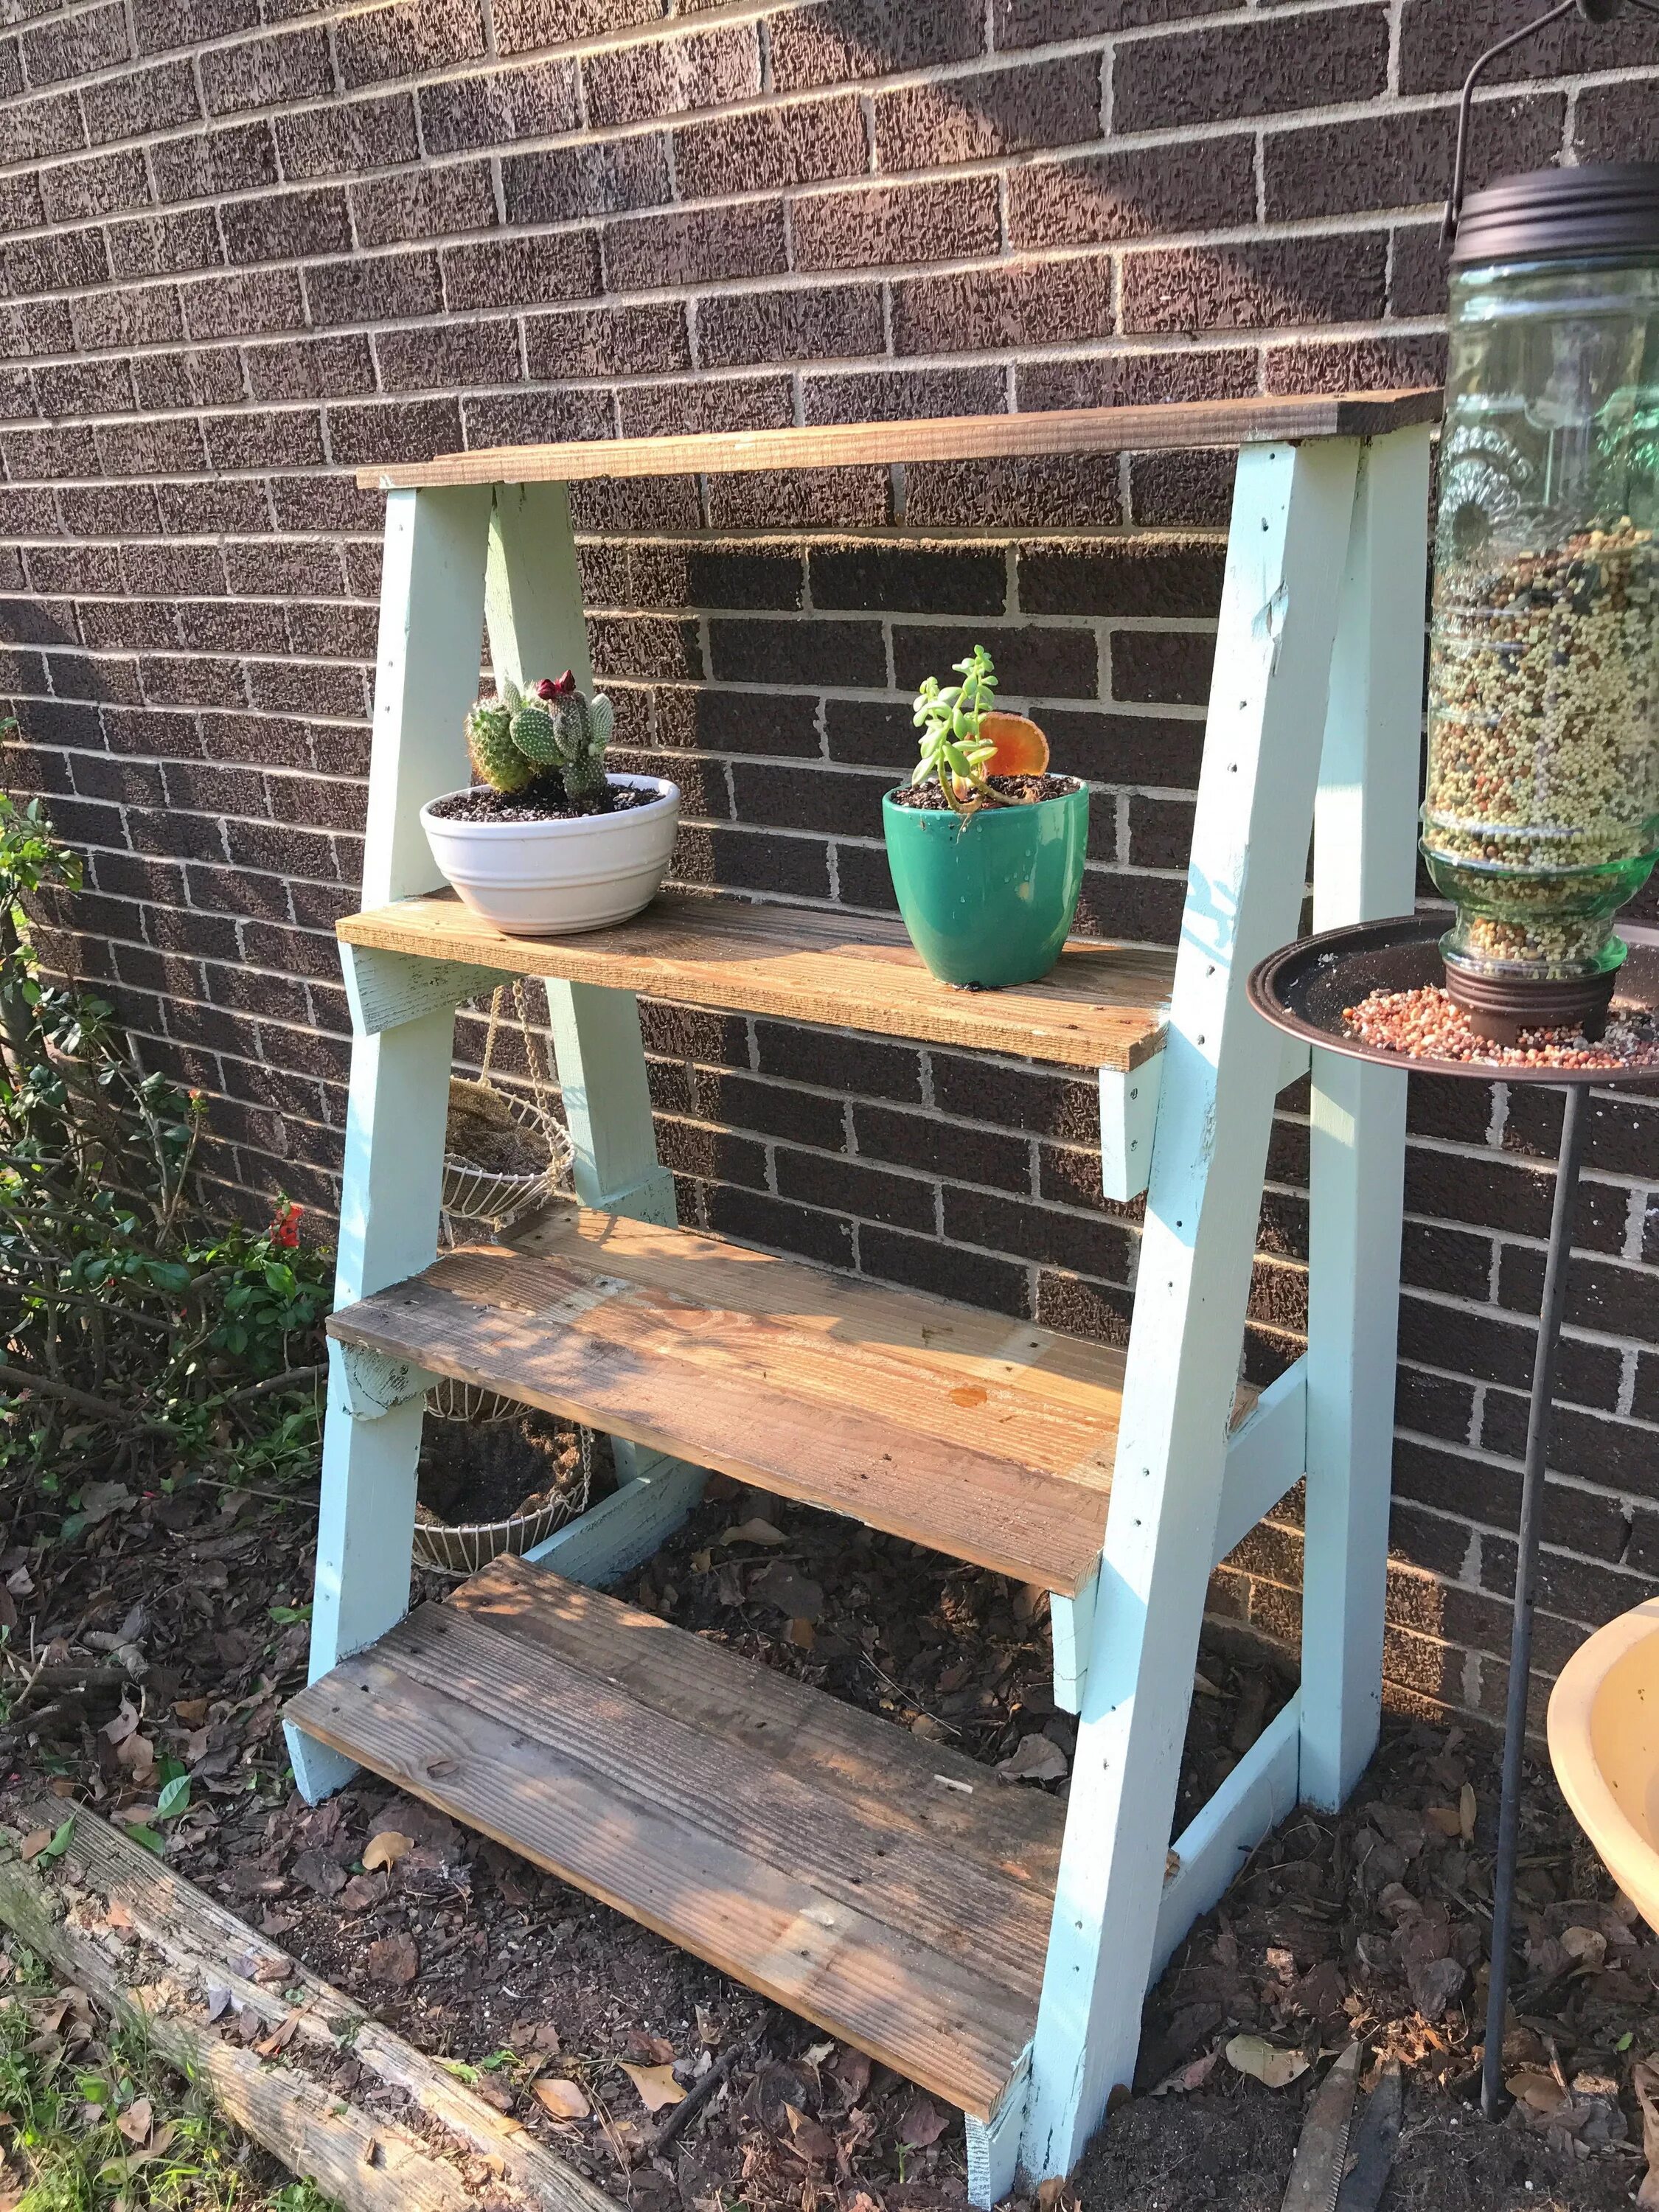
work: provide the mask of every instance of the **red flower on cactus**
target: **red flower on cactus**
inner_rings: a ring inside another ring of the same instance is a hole
[[[281,1208],[272,1221],[269,1232],[271,1242],[279,1246],[290,1249],[298,1248],[300,1241],[298,1224],[305,1209],[297,1203],[289,1202]]]
[[[542,678],[537,687],[538,695],[544,700],[567,696],[575,692],[576,686],[573,671],[568,670],[557,679]]]

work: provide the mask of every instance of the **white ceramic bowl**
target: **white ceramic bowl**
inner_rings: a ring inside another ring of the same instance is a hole
[[[651,791],[651,802],[623,812],[541,822],[480,822],[435,817],[429,803],[420,817],[437,866],[468,908],[509,934],[558,935],[599,929],[627,919],[641,909],[657,892],[669,865],[680,810],[680,790],[672,781],[635,775],[611,774],[610,784]]]

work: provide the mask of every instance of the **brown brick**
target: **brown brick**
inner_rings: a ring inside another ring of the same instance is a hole
[[[445,67],[483,55],[487,46],[479,0],[397,0],[398,3],[345,15],[336,23],[334,33],[342,82],[348,89]]]
[[[931,1234],[934,1228],[934,1195],[932,1182],[781,1145],[774,1154],[776,1186],[781,1197],[903,1230]]]
[[[1214,637],[1191,633],[1153,633],[1115,631],[1111,641],[1112,696],[1123,702],[1160,702],[1175,704],[1200,705],[1206,703],[1214,648]]]
[[[27,228],[46,219],[56,223],[74,222],[149,204],[152,197],[143,154],[137,149],[104,153],[90,160],[66,162],[42,169],[37,178],[6,179],[5,190],[11,195],[26,187],[35,204],[16,200],[6,208],[7,228]]]
[[[284,176],[291,182],[343,175],[416,161],[420,156],[414,101],[407,93],[306,111],[276,118],[275,129]]]
[[[1400,87],[1404,94],[1457,90],[1481,52],[1519,27],[1504,0],[1405,0],[1401,12]],[[1552,27],[1514,52],[1497,58],[1484,78],[1488,84],[1518,78],[1543,78],[1613,66],[1624,67],[1659,63],[1659,26],[1628,10],[1613,33],[1591,27],[1577,17]],[[1608,52],[1610,37],[1617,50],[1616,64]]]
[[[806,183],[864,173],[869,167],[869,151],[861,105],[852,94],[772,106],[714,118],[676,131],[673,139],[675,175],[680,198],[690,199],[727,194],[734,179],[741,179],[747,189],[781,190]]]
[[[886,468],[842,468],[711,476],[708,480],[708,520],[714,528],[882,527],[890,520],[890,475]]]
[[[940,1164],[940,1128],[936,1117],[870,1104],[861,1097],[855,1099],[853,1117],[856,1148],[859,1155],[937,1174]],[[1029,1195],[1030,1188],[1032,1146],[1024,1136],[958,1126],[951,1132],[950,1170],[952,1180]],[[846,1086],[864,1093],[874,1086],[860,1079]]]
[[[596,234],[588,231],[447,248],[442,254],[445,301],[452,311],[562,301],[595,293],[600,289]]]
[[[249,263],[349,252],[353,245],[344,191],[336,186],[267,195],[260,198],[230,202],[219,210],[228,255],[233,263]]]
[[[276,182],[278,173],[275,142],[270,124],[261,120],[212,131],[196,132],[154,143],[148,150],[159,197],[164,200],[181,200],[260,188]]]
[[[1389,311],[1394,315],[1411,317],[1443,315],[1448,308],[1448,264],[1439,222],[1396,228],[1392,234]]]
[[[1219,604],[1224,549],[1218,544],[1199,540],[1160,539],[1151,544],[1121,540],[1103,544],[1025,546],[1019,550],[1018,566],[1020,606],[1025,613],[1118,617],[1213,617]]]
[[[227,655],[252,653],[283,653],[289,647],[288,626],[282,608],[257,603],[219,600],[185,603],[179,611],[182,642],[192,652]]]
[[[579,550],[586,605],[675,611],[692,608],[799,610],[805,595],[805,564],[799,547],[699,543],[690,544],[588,543]]]
[[[383,389],[391,392],[516,382],[521,375],[517,325],[510,319],[494,319],[380,333],[374,344]]]
[[[820,752],[814,698],[672,687],[656,692],[656,734],[664,746],[720,752],[817,758]]]
[[[1659,106],[1656,103],[1656,86],[1652,78],[1584,88],[1576,101],[1573,144],[1580,163],[1659,159]],[[1484,134],[1486,110],[1477,108],[1475,131]],[[1548,107],[1534,95],[1532,104]],[[1636,27],[1627,17],[1628,27]]]
[[[1363,389],[1411,388],[1444,382],[1446,341],[1437,336],[1285,344],[1267,349],[1262,380],[1268,392],[1297,393]]]
[[[143,698],[151,705],[243,706],[247,701],[242,671],[234,660],[210,659],[194,653],[187,657],[147,657],[143,665]],[[211,854],[201,843],[179,845],[155,842],[149,848],[161,851],[183,851],[195,857],[216,857],[219,848],[216,839]]]
[[[258,0],[134,0],[133,13],[138,52],[149,55],[259,27],[260,16]]]
[[[305,280],[312,320],[317,325],[368,322],[433,313],[443,307],[442,289],[437,255],[428,250],[405,253],[365,256],[306,270]]]
[[[421,88],[420,99],[422,129],[428,155],[439,155],[477,148],[489,149],[518,138],[556,135],[578,127],[576,67],[568,61],[550,61],[524,67],[448,79]]]
[[[374,368],[367,336],[353,334],[250,346],[244,352],[249,392],[258,400],[287,400],[343,397],[374,389]]]
[[[666,138],[659,133],[508,157],[502,163],[507,219],[513,222],[562,222],[665,204],[672,198]]]
[[[32,546],[27,554],[28,580],[36,592],[94,592],[117,596],[125,591],[119,554],[114,547],[73,545]]]
[[[141,354],[133,362],[133,386],[138,406],[146,412],[167,412],[198,406],[238,405],[246,396],[239,354],[233,346]]]
[[[1007,404],[1006,374],[995,367],[858,371],[840,374],[813,374],[803,378],[805,418],[809,423],[912,419],[1006,411]],[[833,512],[824,519],[843,523],[852,519],[842,512]]]
[[[0,250],[0,267],[8,288],[15,294],[60,289],[78,289],[107,282],[110,273],[102,233],[94,229],[46,234],[9,243]]]
[[[1383,313],[1386,241],[1376,234],[1290,239],[1264,243],[1136,252],[1125,258],[1122,281],[1122,315],[1125,331],[1193,331],[1373,319]]]
[[[879,355],[885,349],[880,288],[872,284],[819,286],[744,293],[725,291],[700,299],[696,307],[698,359],[704,369],[771,361],[787,362],[843,356]]]
[[[1193,449],[1177,453],[1134,454],[1130,462],[1130,505],[1134,522],[1152,527],[1193,526],[1225,527],[1229,520],[1237,456],[1231,450]]]
[[[588,638],[597,675],[647,681],[653,678],[696,678],[703,673],[696,624],[645,617],[600,617],[588,620]]]
[[[787,266],[781,202],[766,201],[617,222],[605,226],[604,245],[607,289],[618,291],[710,282],[717,279],[783,274]]]
[[[791,203],[790,222],[795,266],[805,270],[844,269],[957,258],[997,252],[1000,238],[995,179],[977,177],[935,182],[877,186],[813,195]]]
[[[95,485],[66,487],[58,495],[64,530],[71,536],[100,537],[156,532],[161,527],[157,496],[153,488],[140,484]]]
[[[41,301],[0,307],[0,357],[15,358],[21,356],[70,350],[75,342],[70,303],[60,301]],[[88,317],[88,328],[97,328],[99,320],[96,311]],[[106,301],[113,295],[99,295]]]
[[[427,459],[437,453],[459,450],[461,444],[461,428],[458,405],[453,399],[433,398],[392,403],[349,404],[328,410],[329,441],[337,465],[362,465],[380,461]]]
[[[118,3],[37,25],[25,31],[21,40],[23,64],[30,87],[38,90],[64,81],[112,67],[129,58],[125,9]]]
[[[423,166],[418,170],[352,185],[348,195],[360,244],[365,247],[495,228],[498,217],[489,165],[480,162]]]
[[[1380,4],[1261,16],[1247,23],[1187,31],[1133,41],[1119,48],[1115,55],[1112,112],[1115,131],[1126,132],[1224,120],[1376,97],[1386,89],[1389,39],[1387,8]]]
[[[610,127],[745,99],[761,91],[760,49],[753,24],[719,26],[683,36],[601,50],[581,63],[589,126]]]
[[[665,13],[665,0],[495,0],[494,12],[498,50],[503,53],[514,53],[598,33],[617,31],[630,25],[653,22]]]
[[[606,438],[616,434],[611,395],[603,389],[543,392],[523,391],[481,398],[469,395],[463,403],[465,440],[469,449],[528,443],[554,443]]]
[[[1060,343],[1109,335],[1115,325],[1111,264],[1106,256],[1001,264],[993,269],[898,280],[891,288],[894,350],[900,355]]]
[[[712,672],[717,679],[750,684],[809,684],[884,689],[886,655],[878,623],[836,620],[787,623],[759,619],[716,618],[709,623]]]
[[[994,39],[999,52],[1129,29],[1166,26],[1171,13],[1168,0],[993,0]],[[1184,19],[1231,9],[1233,0],[1181,0],[1179,14]]]
[[[813,606],[827,610],[917,611],[1000,616],[1006,611],[1007,564],[1001,550],[922,544],[897,545],[855,541],[812,546],[810,559]]]
[[[906,521],[911,527],[989,528],[1115,527],[1124,520],[1117,455],[1089,453],[1076,455],[1008,456],[981,460],[911,463],[907,469]]]
[[[133,387],[128,362],[118,358],[45,365],[33,372],[40,412],[50,417],[127,411],[133,406]]]
[[[384,504],[379,494],[359,489],[348,476],[318,477],[274,477],[270,486],[279,530],[379,532],[383,526]],[[362,545],[350,550],[362,555],[374,549]]]
[[[1389,115],[1268,133],[1264,143],[1266,213],[1269,221],[1443,204],[1454,157],[1455,113],[1449,107],[1390,112]],[[1476,110],[1470,137],[1470,187],[1476,188],[1497,176],[1547,165],[1561,145],[1565,97],[1484,100]]]
[[[1098,695],[1099,679],[1096,638],[1091,630],[1006,626],[984,635],[995,659],[1003,696],[1008,700],[1091,698]],[[914,627],[895,623],[892,634],[895,674],[898,689],[911,692],[930,672],[943,678],[954,662],[967,656],[980,633],[947,626]]]
[[[879,834],[881,795],[887,785],[885,777],[843,774],[817,767],[737,761],[729,769],[738,820],[776,828],[817,831],[834,836],[872,836]]]
[[[581,310],[525,318],[526,345],[530,375],[534,379],[600,377],[666,373],[690,368],[691,362],[684,308],[677,302]]]
[[[82,149],[89,143],[79,100],[71,94],[59,94],[25,105],[0,108],[0,161],[15,162],[38,160],[48,155]]]
[[[202,280],[182,287],[184,331],[191,339],[255,335],[303,328],[307,318],[298,276],[293,270],[274,269]]]
[[[1255,218],[1255,149],[1249,137],[1242,135],[1088,155],[1080,159],[1015,167],[1008,179],[1009,235],[1013,246],[1044,247],[1104,243],[1205,228],[1250,224]]]
[[[321,464],[325,459],[319,416],[312,409],[261,409],[210,416],[204,424],[212,465],[220,470],[253,470]]]
[[[933,0],[926,8],[908,4],[908,0],[819,0],[819,3],[767,18],[774,83],[783,92],[970,59],[982,51],[984,19],[978,0]]]
[[[915,84],[878,95],[874,103],[876,155],[882,169],[900,171],[994,157],[1046,147],[1086,143],[1102,137],[1100,56],[1087,53]]]
[[[336,90],[326,29],[310,27],[228,47],[210,48],[200,57],[204,94],[209,115],[217,116],[277,104],[286,100],[326,95]]]
[[[103,472],[91,430],[80,427],[34,430],[18,429],[0,434],[0,451],[3,451],[7,471],[14,479],[33,480],[93,476]]]

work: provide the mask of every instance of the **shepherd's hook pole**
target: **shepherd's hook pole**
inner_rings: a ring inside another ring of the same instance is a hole
[[[1526,1733],[1536,1569],[1553,1408],[1554,1379],[1583,1142],[1588,1085],[1565,1086],[1565,1106],[1529,1407],[1517,1556],[1497,1857],[1495,1864],[1489,1995],[1481,2084],[1482,2109],[1488,2120],[1500,2118],[1504,2100],[1503,2045],[1510,1960],[1510,1937],[1517,1854],[1522,1759]]]

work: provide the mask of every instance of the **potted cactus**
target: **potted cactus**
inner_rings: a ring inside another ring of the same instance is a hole
[[[995,665],[982,645],[954,668],[962,682],[944,687],[929,677],[916,696],[914,720],[921,731],[920,759],[908,784],[886,794],[882,806],[886,848],[900,911],[914,945],[931,973],[951,985],[975,989],[1037,981],[1056,963],[1072,924],[1080,891],[1087,840],[1089,792],[1081,781],[1048,772],[1048,740],[1034,721],[997,708]]]
[[[678,787],[661,778],[607,772],[604,760],[614,723],[613,703],[601,693],[586,697],[568,670],[556,680],[544,678],[525,694],[510,682],[469,710],[465,732],[477,783],[428,802],[420,815],[437,866],[466,906],[507,933],[550,935],[599,928],[626,919],[646,905],[659,888],[672,854],[680,801]]]

